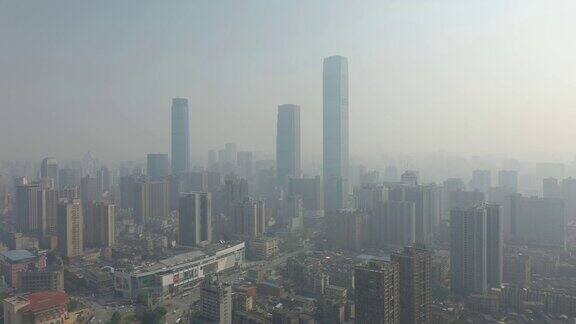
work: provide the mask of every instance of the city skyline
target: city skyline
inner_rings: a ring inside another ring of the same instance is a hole
[[[60,9],[38,4],[30,15],[30,4],[3,4],[0,12],[6,27],[0,37],[7,45],[0,57],[0,63],[6,66],[0,94],[5,100],[0,111],[0,142],[6,159],[24,159],[51,156],[61,159],[78,157],[88,151],[107,160],[129,160],[139,158],[148,151],[168,153],[170,142],[169,117],[163,113],[172,98],[181,96],[190,99],[192,161],[203,161],[207,150],[225,142],[236,142],[250,150],[274,153],[274,107],[284,102],[297,102],[302,108],[303,156],[307,162],[320,159],[322,106],[320,70],[322,57],[341,55],[350,58],[353,108],[350,117],[350,146],[352,155],[369,156],[372,152],[391,153],[447,151],[468,154],[510,154],[515,156],[559,160],[572,160],[571,146],[562,140],[576,136],[569,122],[575,118],[557,118],[561,115],[573,117],[573,82],[566,77],[574,68],[571,58],[576,51],[567,32],[574,23],[567,16],[574,4],[565,0],[549,4],[534,1],[501,3],[496,1],[482,3],[448,1],[419,7],[414,4],[390,2],[383,6],[368,2],[353,7],[339,2],[328,11],[322,11],[324,4],[279,4],[270,10],[284,15],[270,31],[254,32],[269,20],[258,15],[262,9],[254,3],[223,27],[215,26],[212,20],[192,19],[198,12],[219,13],[224,19],[234,13],[235,3],[225,7],[178,2],[166,7],[149,3],[135,8],[128,4],[109,14],[105,11],[106,4],[69,4],[63,7],[79,15],[56,22]],[[7,140],[18,124],[37,129],[37,136],[24,136],[17,147]],[[117,33],[128,11],[139,24],[145,21],[152,24],[142,32],[131,28]],[[310,22],[306,29],[298,25],[282,42],[274,33],[289,30],[292,20]],[[301,37],[308,50],[277,53],[286,43],[294,45]],[[22,22],[13,18],[24,12],[39,23],[20,26]],[[26,51],[24,39],[42,38],[36,45],[38,51]],[[68,145],[60,145],[70,134],[62,128],[67,123],[77,135]],[[346,29],[330,22],[345,12]],[[77,41],[84,32],[94,37],[92,44]],[[257,46],[259,53],[250,52],[243,48],[243,42]],[[203,125],[212,125],[212,135],[208,141],[201,135],[208,130]],[[182,17],[169,23],[171,13],[179,11]],[[215,43],[212,37],[226,39],[228,46]],[[39,120],[58,126],[40,128]],[[195,30],[210,30],[209,36],[201,36]],[[70,50],[63,52],[53,46],[64,45]],[[181,42],[186,38],[193,39],[193,46]],[[374,32],[383,41],[373,43]],[[543,128],[551,123],[556,126],[544,132]],[[109,25],[103,26],[97,18],[103,18]],[[155,24],[166,25],[164,29],[154,29]],[[52,33],[62,35],[60,39],[53,39]],[[483,125],[493,125],[490,133]],[[119,145],[109,148],[111,140]],[[33,85],[23,93],[33,79]]]
[[[0,167],[0,324],[55,323],[133,323],[304,324],[576,323],[576,127],[576,81],[575,2],[570,0],[400,1],[188,1],[56,1],[20,0],[0,4]]]

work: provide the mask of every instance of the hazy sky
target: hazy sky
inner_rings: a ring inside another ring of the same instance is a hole
[[[191,151],[194,159],[205,159],[206,151],[227,142],[237,142],[240,149],[274,151],[276,106],[291,102],[302,106],[302,124],[305,158],[320,157],[322,120],[321,67],[324,56],[339,54],[349,57],[351,97],[350,116],[350,148],[353,155],[442,150],[479,154],[508,152],[512,155],[573,156],[576,149],[576,0],[514,0],[274,1],[203,1],[83,0],[55,1],[0,0],[0,160],[53,155],[62,159],[82,156],[86,151],[105,159],[138,159],[148,152],[169,152],[169,107],[172,96],[189,97],[191,106]]]

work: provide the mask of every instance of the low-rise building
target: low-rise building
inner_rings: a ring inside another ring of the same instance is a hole
[[[245,254],[245,244],[241,243],[225,246],[219,246],[212,251],[195,250],[173,256],[155,263],[146,263],[131,270],[115,269],[114,274],[114,290],[125,298],[135,299],[141,291],[151,293],[154,298],[162,298],[200,280],[209,274],[214,274],[231,269],[240,267],[244,264]]]
[[[278,239],[270,237],[262,237],[250,241],[248,245],[248,254],[250,259],[257,260],[268,260],[274,258],[278,253]]]
[[[84,275],[86,286],[94,293],[100,295],[106,295],[113,294],[114,290],[114,278],[112,274],[108,271],[103,270],[98,268],[91,268],[86,271]]]
[[[0,254],[0,265],[1,271],[5,278],[7,284],[18,290],[18,273],[35,269],[42,271],[46,266],[46,256],[42,253],[35,254],[27,250],[10,250]]]
[[[27,293],[45,291],[64,291],[64,272],[62,268],[55,267],[57,268],[48,268],[42,271],[37,271],[37,270],[18,272],[18,293]]]
[[[68,304],[70,300],[69,296],[65,292],[51,291],[46,291],[42,292],[38,292],[26,295],[17,295],[3,300],[4,318],[5,323],[16,324],[34,324],[57,323],[63,324],[86,323],[90,315],[90,311],[86,309],[73,310],[68,308]]]

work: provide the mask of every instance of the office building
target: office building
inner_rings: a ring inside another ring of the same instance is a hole
[[[154,154],[147,154],[146,175],[152,180],[162,180],[166,178],[170,173],[170,166],[168,156],[167,154],[152,153]]]
[[[232,324],[232,289],[230,285],[218,281],[217,277],[212,276],[208,276],[203,282],[200,289],[200,313],[201,317],[213,323],[222,324]]]
[[[430,309],[431,305],[431,288],[430,284],[431,266],[431,252],[419,246],[407,246],[400,252],[392,253],[391,260],[398,263],[399,267],[400,305],[400,323],[405,324],[422,324],[429,323],[431,319]]]
[[[301,139],[300,116],[300,107],[292,104],[285,104],[278,106],[277,124],[276,145],[276,166],[278,181],[278,185],[285,186],[290,178],[300,178],[302,173],[301,168]]]
[[[59,178],[59,174],[58,163],[56,159],[52,157],[47,157],[42,160],[41,165],[41,178],[46,179],[50,179],[53,183],[53,187],[58,188],[59,184],[58,180]]]
[[[45,208],[44,191],[40,183],[24,183],[16,186],[16,220],[17,230],[22,233],[39,234],[43,232],[44,212]]]
[[[172,172],[175,174],[180,174],[189,170],[190,166],[190,151],[189,114],[188,99],[182,98],[172,98],[171,117],[171,162]]]
[[[83,212],[80,200],[75,200],[69,201],[63,201],[58,204],[58,245],[61,255],[68,258],[72,258],[80,256],[83,254],[83,248],[84,244],[83,237],[83,233],[84,229],[83,224]]]
[[[212,238],[212,217],[211,194],[207,192],[193,192],[182,194],[179,199],[179,244],[189,246],[197,245],[202,242],[211,242]]]
[[[357,323],[400,324],[399,264],[393,261],[375,260],[363,265],[358,265],[354,267],[355,285],[355,319]]]
[[[332,56],[324,59],[323,66],[323,173],[324,181],[325,209],[330,212],[346,207],[347,203],[346,196],[348,192],[349,168],[349,105],[348,62],[347,58],[340,56]]]
[[[168,216],[170,200],[169,196],[170,190],[169,183],[166,181],[149,181],[147,180],[136,183],[135,206],[134,217],[135,215],[135,221],[140,224],[145,224],[154,219],[162,218]]]

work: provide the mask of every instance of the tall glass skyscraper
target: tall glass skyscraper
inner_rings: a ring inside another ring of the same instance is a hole
[[[189,114],[188,99],[182,98],[172,98],[171,119],[171,156],[172,172],[175,174],[179,174],[188,171],[190,166],[189,127]]]
[[[277,173],[278,184],[282,186],[287,185],[290,178],[299,178],[301,175],[301,139],[300,116],[300,107],[292,104],[286,104],[278,106],[277,128],[276,147]]]
[[[340,56],[332,56],[324,59],[323,66],[323,169],[325,200],[325,208],[327,212],[332,211],[346,207],[347,184],[349,169],[349,118],[348,114],[349,108],[348,63],[347,58]]]
[[[147,155],[147,159],[146,172],[147,176],[154,180],[159,180],[163,179],[169,175],[170,171],[168,155],[166,154],[152,153]]]

